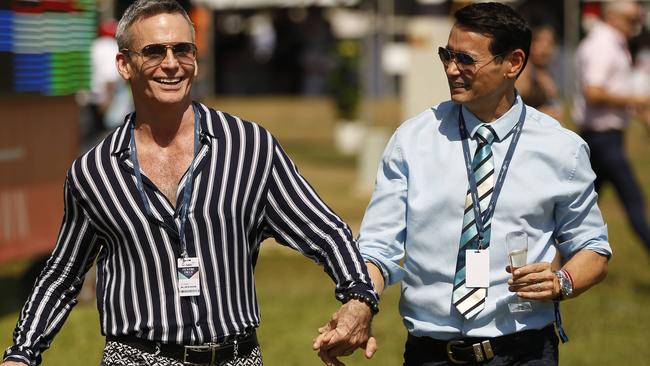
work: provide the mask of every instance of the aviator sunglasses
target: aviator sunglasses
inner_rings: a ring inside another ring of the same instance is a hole
[[[188,64],[192,64],[196,60],[197,50],[195,44],[187,42],[180,42],[182,43],[170,44],[150,44],[143,47],[140,51],[136,51],[127,49],[123,49],[122,52],[127,53],[134,53],[142,57],[146,66],[156,66],[162,63],[167,55],[167,49],[171,49],[174,56],[178,61],[179,63]]]
[[[456,64],[459,70],[465,71],[472,70],[476,66],[477,62],[473,57],[466,53],[452,51],[444,47],[438,47],[438,54],[444,66],[447,67],[449,63],[453,60]],[[488,64],[501,55],[496,55],[489,61],[480,67],[482,67]]]

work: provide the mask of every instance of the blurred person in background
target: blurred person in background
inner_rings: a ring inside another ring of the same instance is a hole
[[[91,90],[89,107],[92,120],[87,128],[83,141],[86,146],[84,152],[95,144],[109,131],[121,124],[125,115],[133,110],[133,106],[129,89],[127,83],[122,79],[115,66],[115,56],[119,50],[115,36],[117,24],[115,20],[100,21],[98,28],[98,36],[93,42],[91,48]]]
[[[451,100],[434,106],[401,125],[388,143],[378,170],[375,190],[363,219],[358,242],[378,293],[387,285],[402,282],[400,312],[409,335],[404,349],[405,366],[468,364],[503,365],[558,365],[558,341],[554,321],[566,341],[559,319],[558,301],[577,297],[605,277],[611,250],[593,184],[595,176],[590,167],[587,146],[576,134],[564,128],[553,118],[525,105],[515,88],[515,81],[525,67],[531,40],[531,31],[521,16],[508,6],[500,3],[475,3],[457,11],[447,44],[438,50],[449,84]],[[346,344],[338,344],[334,326],[326,325],[317,339],[321,357],[326,363],[352,351]],[[506,243],[508,234],[522,231],[528,235],[527,265],[511,268]],[[528,312],[512,313],[509,305],[517,305],[519,299],[528,301]],[[551,262],[558,251],[564,262],[561,268],[554,272]]]
[[[630,42],[634,63],[633,79],[632,82],[634,93],[638,95],[644,95],[650,97],[650,31],[645,26],[643,30],[639,35],[634,37]],[[650,104],[640,110],[639,117],[646,126],[650,133]]]
[[[635,1],[620,1],[603,3],[603,22],[596,24],[577,49],[575,64],[578,85],[574,103],[574,118],[582,136],[590,147],[590,160],[596,176],[595,186],[598,193],[605,183],[610,182],[616,191],[625,209],[629,221],[650,255],[650,230],[642,191],[635,177],[630,163],[625,153],[624,132],[633,113],[643,113],[650,105],[650,96],[637,94],[634,89],[633,68],[632,57],[628,48],[628,40],[639,32],[641,21],[641,9]]]
[[[75,161],[67,175],[64,188],[65,212],[56,246],[22,311],[14,332],[14,344],[6,350],[3,365],[38,365],[75,303],[87,271],[97,260],[97,300],[102,334],[106,336],[102,366],[139,365],[263,365],[255,330],[260,322],[253,272],[262,240],[271,237],[320,263],[336,284],[336,298],[345,303],[335,317],[340,330],[352,336],[358,346],[369,340],[369,321],[378,308],[378,299],[348,226],[327,207],[301,175],[274,137],[262,127],[190,100],[190,90],[198,71],[192,23],[183,8],[174,0],[137,0],[127,9],[117,27],[117,67],[122,78],[130,82],[136,111],[127,116],[124,123],[86,154]]]
[[[557,120],[561,121],[562,113],[562,109],[558,99],[559,95],[556,83],[549,69],[549,65],[555,55],[556,45],[556,37],[554,28],[549,24],[541,24],[532,27],[532,39],[530,47],[530,54],[527,66],[517,80],[515,85],[525,104],[535,108],[542,112],[547,114]]]

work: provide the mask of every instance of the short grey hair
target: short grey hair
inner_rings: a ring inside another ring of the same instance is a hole
[[[139,19],[165,13],[170,14],[181,14],[187,21],[190,26],[192,34],[192,42],[194,42],[195,34],[194,27],[187,13],[181,5],[176,0],[137,0],[128,7],[121,18],[117,26],[116,33],[116,38],[119,50],[128,49],[131,41],[131,36],[129,31],[131,26]]]

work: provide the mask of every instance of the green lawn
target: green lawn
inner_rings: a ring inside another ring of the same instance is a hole
[[[612,191],[606,189],[602,194],[601,206],[609,226],[611,242],[615,252],[606,281],[579,298],[563,304],[563,317],[571,342],[561,346],[561,361],[565,365],[650,365],[650,343],[647,337],[650,326],[650,275],[647,271],[650,257],[633,234]],[[305,259],[271,242],[266,242],[258,264],[256,278],[262,312],[262,323],[259,333],[266,365],[274,366],[307,365],[319,365],[318,359],[310,347],[317,330],[339,306],[333,297],[333,285],[321,269]],[[285,142],[285,147],[295,158],[303,172],[331,206],[350,222],[356,232],[369,197],[356,195],[350,183],[354,181],[354,164],[350,159],[326,153],[328,146],[311,145],[307,146]],[[97,312],[92,304],[82,304],[75,309],[49,351],[44,354],[44,365],[98,365],[103,344],[99,331]],[[405,333],[397,311],[399,287],[391,287],[383,297],[381,311],[374,321],[373,330],[378,339],[380,348],[373,361],[365,361],[359,353],[349,359],[348,365],[400,365]],[[629,133],[630,148],[637,174],[643,185],[646,195],[650,195],[650,136],[637,124]],[[17,312],[13,311],[0,317],[0,345],[4,347],[10,343]],[[5,291],[3,303],[11,303],[12,271],[8,274],[0,270]]]

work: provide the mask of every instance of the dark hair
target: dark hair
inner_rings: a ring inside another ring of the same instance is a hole
[[[489,2],[487,3],[475,3],[462,8],[455,12],[455,24],[486,36],[491,39],[489,50],[494,55],[501,55],[521,48],[525,54],[524,64],[520,72],[521,73],[526,65],[529,56],[532,33],[530,28],[522,16],[509,6],[499,3]]]
[[[129,48],[129,44],[131,40],[129,29],[134,22],[139,19],[164,13],[171,14],[180,14],[186,19],[192,30],[192,39],[194,39],[194,28],[190,19],[184,8],[176,0],[137,0],[128,7],[118,23],[116,33],[116,39],[119,49]]]

